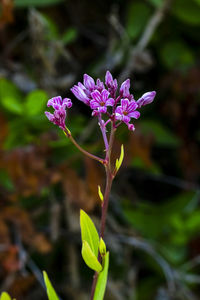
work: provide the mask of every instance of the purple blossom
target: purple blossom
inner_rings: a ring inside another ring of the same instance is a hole
[[[113,80],[112,74],[108,71],[106,73],[105,79],[105,83],[108,88],[108,90],[110,93],[112,97],[114,97],[118,87],[118,84],[116,79]]]
[[[68,98],[66,98],[62,99],[61,96],[57,96],[49,100],[48,99],[47,106],[48,107],[52,106],[54,108],[54,112],[53,114],[47,111],[46,110],[45,114],[50,121],[51,122],[58,126],[63,130],[65,130],[66,109],[67,108],[71,108],[72,104],[71,100]]]
[[[130,86],[130,79],[126,79],[128,80],[125,80],[122,84],[120,88],[120,93],[121,97],[125,98],[129,98],[130,96],[130,90],[129,92]]]
[[[90,76],[86,74],[84,74],[84,79],[83,81],[85,88],[92,92],[93,91],[94,91],[96,87],[94,79]]]
[[[87,105],[89,105],[90,99],[87,95],[87,91],[85,87],[82,83],[79,82],[78,85],[74,85],[71,89],[72,92],[77,99],[83,102]]]
[[[151,101],[152,103],[156,95],[156,92],[154,91],[150,91],[152,92],[146,92],[145,95],[144,93],[142,97],[137,100],[137,101],[138,108],[142,108],[141,107],[151,103]]]
[[[132,117],[133,118],[137,119],[140,117],[140,113],[137,111],[135,110],[139,107],[138,106],[135,100],[131,100],[129,101],[126,97],[125,99],[121,99],[121,105],[116,108],[115,113],[115,119],[123,122],[127,125],[130,130],[134,130],[134,128],[133,124],[129,124],[129,123]]]
[[[100,92],[97,90],[91,93],[92,99],[90,102],[90,108],[94,110],[93,115],[96,115],[98,113],[106,113],[107,111],[107,106],[113,106],[114,104],[114,99],[112,98],[108,98],[110,93],[105,89],[101,92]]]

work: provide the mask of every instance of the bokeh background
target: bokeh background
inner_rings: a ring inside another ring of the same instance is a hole
[[[93,273],[85,266],[80,254],[81,248],[79,221],[79,208],[86,210],[99,226],[100,204],[97,194],[97,185],[104,186],[104,170],[99,164],[86,158],[74,148],[59,129],[48,121],[44,115],[47,99],[57,95],[71,97],[74,104],[68,115],[67,124],[77,141],[84,147],[94,153],[101,155],[103,145],[96,120],[91,117],[91,111],[71,95],[70,86],[81,80],[84,73],[103,79],[108,68],[120,82],[129,77],[131,81],[131,90],[137,99],[146,91],[156,90],[157,94],[154,103],[143,109],[141,118],[135,122],[136,132],[130,133],[124,125],[118,131],[114,147],[114,155],[118,158],[122,142],[125,147],[125,160],[112,189],[105,240],[111,253],[109,280],[105,299],[156,300],[200,300],[200,214],[199,198],[200,156],[200,124],[199,120],[200,88],[200,0],[99,0],[95,1],[83,0],[64,1],[54,0],[1,0],[0,7],[0,290],[5,290],[18,300],[47,299],[42,280],[42,270],[46,270],[55,288],[62,299],[88,299]]]

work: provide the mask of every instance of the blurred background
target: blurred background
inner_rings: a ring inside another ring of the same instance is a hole
[[[74,104],[68,115],[67,124],[76,140],[86,149],[102,156],[102,143],[96,119],[92,118],[90,109],[74,98],[69,89],[78,81],[82,81],[83,73],[103,79],[108,68],[120,83],[127,78],[131,78],[131,90],[137,100],[144,92],[154,90],[158,91],[154,103],[143,108],[141,118],[135,122],[135,133],[130,133],[124,125],[119,128],[114,146],[116,158],[119,156],[121,143],[125,144],[125,161],[114,183],[111,195],[105,240],[111,253],[109,280],[105,299],[156,300],[191,300],[200,299],[200,209],[199,201],[200,153],[200,126],[199,117],[200,95],[200,0],[99,0],[95,1],[85,0],[1,0],[0,7],[0,291],[5,290],[18,300],[47,299],[42,280],[42,270],[46,270],[55,288],[62,299],[88,299],[93,274],[82,261],[79,222],[79,208],[83,209],[90,214],[96,225],[99,226],[100,204],[97,194],[97,185],[104,186],[104,171],[101,166],[85,157],[74,148],[59,129],[48,121],[44,115],[47,99],[57,95],[70,97]]]

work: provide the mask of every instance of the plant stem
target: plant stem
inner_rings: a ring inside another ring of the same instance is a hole
[[[107,138],[105,125],[102,120],[101,115],[99,117],[99,123],[103,138],[105,146],[105,149],[107,152],[109,147]]]
[[[71,141],[75,146],[77,148],[84,154],[92,159],[93,159],[102,163],[103,164],[105,164],[105,160],[99,157],[92,154],[85,150],[75,141],[70,132],[66,129],[64,132],[65,134]]]
[[[104,237],[105,228],[106,222],[107,213],[108,209],[109,199],[111,189],[113,180],[113,176],[111,166],[111,158],[112,148],[114,140],[114,137],[116,129],[112,125],[110,137],[109,142],[108,149],[106,153],[106,162],[108,159],[108,163],[105,165],[106,175],[106,185],[104,195],[104,199],[102,207],[102,211],[100,229],[100,237]],[[93,300],[97,282],[98,276],[98,272],[95,272],[92,285],[91,292],[90,300]],[[99,252],[98,259],[101,263],[101,257]]]

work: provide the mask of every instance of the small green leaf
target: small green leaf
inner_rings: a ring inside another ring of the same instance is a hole
[[[124,156],[124,148],[122,143],[121,147],[121,151],[119,161],[117,158],[116,161],[116,171],[118,171],[122,163]]]
[[[48,97],[45,91],[41,90],[35,90],[31,92],[30,92],[26,98],[26,100],[25,104],[26,112],[29,116],[35,116],[43,113],[44,110],[48,99]]]
[[[103,269],[99,274],[97,281],[97,283],[94,295],[94,300],[103,300],[105,292],[107,281],[108,272],[109,262],[109,253],[108,251],[103,259]]]
[[[101,255],[101,256],[105,256],[106,252],[106,246],[104,241],[101,237],[100,239],[99,246],[99,251]]]
[[[102,268],[101,264],[100,263],[97,258],[92,251],[89,245],[86,241],[83,240],[82,249],[82,256],[84,260],[88,267],[95,271],[100,272],[101,272]]]
[[[81,232],[82,242],[85,241],[88,243],[92,251],[96,257],[98,256],[99,238],[98,232],[97,231],[93,222],[87,214],[82,210],[80,210],[80,222]]]
[[[56,293],[50,281],[46,272],[44,270],[43,272],[44,280],[47,291],[48,299],[51,300],[59,300],[59,298]]]
[[[8,293],[4,292],[3,291],[0,297],[0,300],[12,300]]]
[[[103,202],[104,200],[103,194],[102,194],[100,186],[98,184],[98,194],[101,201]]]

